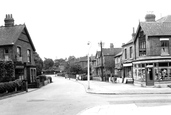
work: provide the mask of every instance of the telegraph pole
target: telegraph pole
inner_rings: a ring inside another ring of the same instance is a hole
[[[101,77],[103,82],[103,58],[102,49],[102,45],[103,45],[101,40],[100,44],[101,52]]]

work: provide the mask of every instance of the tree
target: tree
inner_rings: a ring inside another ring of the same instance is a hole
[[[55,59],[54,61],[54,65],[57,69],[59,66],[59,65],[67,63],[66,62],[66,60],[61,58],[62,59]]]
[[[43,60],[42,60],[37,52],[34,52],[34,59],[36,67],[37,73],[37,75],[41,75],[41,74],[43,67]]]
[[[81,66],[78,64],[73,64],[72,66],[71,64],[70,71],[72,73],[78,74],[83,72],[81,71],[83,71]]]
[[[54,61],[53,60],[49,58],[45,58],[44,63],[44,69],[47,70],[52,68],[54,64]]]

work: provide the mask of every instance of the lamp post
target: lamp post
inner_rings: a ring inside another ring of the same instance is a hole
[[[87,72],[88,76],[87,74],[88,85],[88,89],[90,89],[90,73],[89,69],[90,71],[89,66],[89,51],[91,47],[90,43],[91,44],[92,43],[88,42],[87,45],[90,45],[87,56],[87,62],[88,60],[87,66],[87,70],[88,74]]]

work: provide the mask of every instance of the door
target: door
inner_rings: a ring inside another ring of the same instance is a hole
[[[146,86],[154,86],[154,81],[153,68],[146,68]]]

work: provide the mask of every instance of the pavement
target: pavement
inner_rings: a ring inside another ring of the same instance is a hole
[[[88,86],[88,81],[83,81],[79,80],[77,81],[74,79],[69,79],[72,81],[79,83],[84,86],[86,92],[90,94],[110,95],[125,95],[152,94],[171,94],[171,88],[163,88],[149,87],[145,87],[135,86],[132,84],[114,83],[98,81],[91,80],[90,82],[89,89]],[[165,106],[153,107],[138,107],[134,104],[122,104],[118,105],[102,105],[89,108],[87,108],[76,115],[105,115],[103,114],[110,115],[115,115],[113,114],[122,115],[129,114],[136,115],[137,113],[141,115],[141,114],[145,115],[143,114],[151,115],[152,113],[157,115],[160,114],[169,113],[167,112],[170,112],[165,110],[170,110],[171,106],[169,105]],[[25,92],[25,91],[18,93],[14,94],[5,96],[4,97],[0,97],[0,100],[3,99],[19,95],[31,92],[37,90],[37,88],[34,88],[30,89],[29,87],[28,92]]]
[[[77,81],[85,87],[85,91],[88,93],[95,94],[117,95],[123,95],[140,94],[171,94],[171,88],[168,87],[164,88],[149,87],[145,87],[135,86],[132,84],[115,83],[98,81],[90,81],[90,89],[88,89],[88,81]]]
[[[81,84],[85,87],[85,91],[88,93],[93,94],[114,95],[126,95],[151,94],[171,94],[171,88],[163,88],[149,87],[145,87],[135,86],[132,84],[114,83],[105,82],[97,81],[90,81],[89,89],[88,86],[88,81],[76,81]],[[160,106],[150,107],[138,107],[134,104],[122,104],[118,105],[102,105],[89,108],[86,109],[77,114],[78,115],[126,115],[124,114],[138,115],[136,114],[142,115],[146,114],[147,115],[156,114],[154,115],[159,115],[170,112],[169,110],[171,107],[171,105]]]

